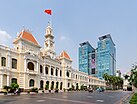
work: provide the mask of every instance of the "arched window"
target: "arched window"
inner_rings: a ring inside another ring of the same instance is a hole
[[[32,79],[30,79],[29,83],[29,87],[34,87],[34,80]]]
[[[77,82],[76,84],[76,90],[80,89],[79,88],[79,86]]]
[[[61,81],[60,86],[60,90],[62,90],[63,83]]]
[[[70,83],[68,83],[68,87],[70,87]]]
[[[56,76],[58,76],[58,69],[56,69]]]
[[[53,75],[54,71],[52,67],[51,70],[51,75]]]
[[[68,78],[69,76],[69,72],[67,70],[66,75]]]
[[[17,79],[16,78],[12,78],[11,81],[11,83],[13,83],[17,84]]]
[[[43,68],[41,64],[40,67],[40,73],[43,73]]]
[[[6,58],[5,57],[1,57],[1,66],[6,66]]]
[[[46,81],[46,85],[45,90],[48,90],[49,88],[49,81]]]
[[[59,82],[56,82],[56,89],[58,89],[58,86]]]
[[[60,78],[62,75],[62,71],[60,69]]]
[[[28,69],[30,70],[34,70],[34,64],[31,62],[29,62],[27,66]]]
[[[77,80],[77,76],[76,74],[76,78]]]
[[[46,67],[45,70],[46,74],[48,74],[48,67]]]
[[[42,79],[40,82],[40,89],[44,90],[43,89],[44,81]]]
[[[54,81],[52,81],[51,84],[51,90],[55,89],[54,88]]]
[[[17,69],[17,59],[12,58],[12,67],[13,69]]]

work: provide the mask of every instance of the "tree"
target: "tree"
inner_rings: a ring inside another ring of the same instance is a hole
[[[104,80],[106,81],[106,85],[109,85],[109,76],[106,72],[103,76]]]
[[[11,87],[10,92],[14,93],[16,89],[20,88],[19,87],[19,85],[15,83],[12,83],[10,87]]]
[[[130,84],[137,88],[137,66],[136,66],[132,69],[131,70],[131,74],[129,78],[129,80]]]
[[[105,78],[106,84],[106,85],[113,88],[114,89],[118,89],[122,87],[123,85],[123,79],[119,77],[110,75],[109,76],[106,72],[103,76],[104,80]]]

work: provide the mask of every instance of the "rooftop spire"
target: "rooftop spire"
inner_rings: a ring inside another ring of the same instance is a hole
[[[51,24],[52,23],[48,22],[48,25],[46,29],[46,33],[45,37],[48,38],[49,37],[53,39],[54,38],[53,33],[52,26],[51,28]]]

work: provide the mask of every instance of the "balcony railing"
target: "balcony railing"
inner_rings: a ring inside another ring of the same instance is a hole
[[[9,72],[9,68],[7,67],[0,67],[0,71],[3,71],[1,72],[7,74],[5,73]]]
[[[27,73],[36,75],[37,73],[38,75],[38,72],[34,70],[31,70],[27,69]]]

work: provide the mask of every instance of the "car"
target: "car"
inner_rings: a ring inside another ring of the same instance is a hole
[[[99,92],[104,92],[104,88],[97,88],[96,91]]]

